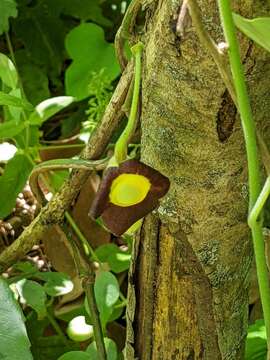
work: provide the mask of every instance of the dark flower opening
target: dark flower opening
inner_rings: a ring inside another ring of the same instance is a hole
[[[153,210],[159,205],[159,199],[165,195],[169,189],[169,179],[151,167],[146,165],[139,161],[135,160],[128,160],[123,162],[117,167],[110,167],[106,170],[99,188],[90,210],[89,215],[95,219],[101,217],[106,227],[115,235],[120,236],[125,232],[137,221],[145,216]]]

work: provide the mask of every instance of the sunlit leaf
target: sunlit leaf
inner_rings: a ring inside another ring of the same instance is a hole
[[[236,25],[244,34],[261,46],[267,50],[270,51],[270,17],[264,17],[251,19],[247,19],[237,14],[233,14],[233,18]]]
[[[264,360],[266,359],[267,351],[267,344],[266,329],[263,320],[257,320],[254,324],[250,325],[248,329],[248,334],[246,339],[245,360]]]
[[[4,142],[0,144],[0,161],[7,161],[11,159],[15,154],[17,150],[17,148],[13,145],[7,142]],[[0,127],[1,129],[1,125]]]
[[[1,53],[0,54],[0,78],[3,83],[9,87],[13,89],[15,89],[17,85],[18,81],[18,76],[17,71],[12,61],[5,55]]]
[[[117,246],[114,244],[105,244],[103,245],[98,247],[95,252],[97,256],[101,262],[107,262],[110,266],[110,268],[113,272],[118,273],[122,272],[128,269],[129,267],[131,255],[130,253],[122,250]]]
[[[69,293],[73,288],[73,284],[68,275],[65,274],[60,272],[46,272],[37,274],[38,278],[45,281],[44,289],[48,295],[53,296],[60,296]]]
[[[119,74],[120,70],[115,56],[114,45],[105,41],[104,36],[104,32],[102,28],[94,24],[88,23],[83,23],[70,31],[66,38],[66,48],[72,60],[72,64],[68,68],[65,74],[66,93],[75,97],[79,100],[89,96],[89,85],[94,73],[104,69],[104,74],[111,80],[115,79]]]
[[[97,276],[95,282],[94,288],[96,300],[101,319],[102,324],[105,325],[113,311],[114,305],[117,301],[119,297],[119,285],[117,280],[115,276],[110,272],[102,271]]]
[[[35,111],[31,115],[29,119],[30,123],[33,125],[41,125],[42,123],[68,106],[75,100],[73,97],[69,96],[58,96],[60,97],[55,97],[42,101],[41,103],[36,106]]]
[[[26,304],[32,308],[37,312],[39,320],[45,317],[47,312],[46,309],[46,305],[45,305],[47,297],[45,292],[42,286],[38,283],[34,281],[26,279],[22,279],[16,283],[16,287],[19,293],[21,300],[21,302]]]

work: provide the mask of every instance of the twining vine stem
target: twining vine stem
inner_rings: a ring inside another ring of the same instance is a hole
[[[265,323],[269,348],[270,326],[270,290],[267,265],[265,255],[265,249],[262,225],[262,220],[257,218],[263,205],[260,207],[261,200],[265,199],[265,188],[260,196],[261,189],[260,170],[257,147],[256,140],[256,130],[253,118],[242,64],[240,54],[232,12],[229,0],[218,0],[221,19],[225,37],[229,47],[228,51],[232,75],[236,93],[238,106],[242,124],[246,146],[248,164],[249,182],[249,226],[251,227],[257,271],[257,274]],[[268,189],[268,179],[266,185]]]
[[[130,139],[136,129],[136,122],[138,110],[139,98],[140,91],[141,73],[141,58],[143,47],[143,43],[139,42],[131,48],[131,50],[135,58],[135,66],[134,83],[133,94],[130,112],[129,118],[126,127],[120,136],[115,145],[114,155],[117,163],[118,164],[127,159],[127,150]]]

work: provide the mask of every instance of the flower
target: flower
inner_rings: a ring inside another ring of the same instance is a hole
[[[109,167],[106,171],[90,210],[89,215],[94,219],[101,217],[106,227],[115,235],[120,236],[125,232],[136,222],[141,219],[153,210],[159,205],[159,199],[165,195],[169,189],[169,179],[151,167],[139,161],[133,159],[122,162],[119,166]]]

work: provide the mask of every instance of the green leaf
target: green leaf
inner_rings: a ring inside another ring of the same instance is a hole
[[[59,358],[57,359],[60,360],[92,360],[87,353],[80,351],[73,351],[66,353]]]
[[[104,340],[107,356],[107,360],[117,360],[118,358],[117,346],[113,340],[109,338],[104,338]],[[88,347],[86,351],[88,354],[89,352],[90,358],[92,360],[99,360],[100,357],[99,356],[96,345],[96,343],[94,340]]]
[[[0,54],[0,78],[4,84],[8,86],[13,89],[15,89],[17,85],[18,81],[18,76],[16,68],[11,60],[5,55],[1,53]]]
[[[17,270],[23,273],[36,273],[38,270],[37,266],[33,263],[29,261],[20,261],[13,265],[13,269]]]
[[[22,279],[16,283],[16,287],[19,293],[21,302],[26,304],[36,311],[38,315],[38,319],[41,319],[45,317],[47,312],[45,302],[46,304],[47,297],[45,292],[42,286],[38,283],[34,281],[25,279]]]
[[[248,329],[248,333],[246,341],[245,356],[245,360],[264,360],[266,359],[267,351],[267,344],[266,329],[263,320],[257,320],[254,324],[250,325]]]
[[[99,310],[102,323],[104,327],[111,315],[113,311],[114,305],[117,301],[119,297],[119,285],[117,280],[115,276],[109,272],[103,271],[97,274],[94,286],[95,295],[98,309]]]
[[[65,181],[68,177],[69,176],[69,172],[68,170],[64,170],[62,171],[52,172],[52,174],[50,174],[50,182],[52,186],[55,191],[59,191],[61,187]]]
[[[94,72],[100,72],[104,68],[104,73],[110,80],[114,80],[119,75],[120,71],[115,55],[114,49],[114,45],[105,41],[104,36],[104,32],[102,28],[94,24],[88,23],[84,23],[70,31],[66,38],[66,48],[73,62],[68,68],[65,74],[65,85],[67,94],[75,97],[79,100],[86,98],[89,94],[89,89],[88,88]]]
[[[15,205],[17,196],[22,190],[32,170],[33,166],[28,157],[21,153],[16,153],[14,157],[8,162],[5,168],[4,173],[0,178],[0,197],[1,201],[0,206],[0,218],[4,218],[11,213],[12,210]]]
[[[64,55],[64,38],[65,30],[63,22],[59,21],[59,18],[49,11],[48,6],[43,1],[39,1],[36,6],[26,6],[20,8],[20,15],[13,25],[13,30],[18,38],[22,41],[29,56],[34,61],[36,65],[44,65],[48,72],[52,72],[59,74],[61,70],[62,62]]]
[[[4,105],[9,106],[18,107],[26,110],[29,111],[33,110],[33,106],[27,101],[23,99],[16,96],[11,95],[4,92],[0,91],[0,105]]]
[[[35,111],[30,115],[29,122],[33,125],[40,125],[48,119],[62,110],[68,106],[75,100],[74,97],[68,96],[58,96],[60,97],[55,97],[45,100],[36,106]]]
[[[43,336],[44,333],[50,324],[50,323],[47,317],[41,320],[38,320],[37,315],[35,311],[28,313],[26,324],[27,331],[29,338],[31,342],[31,351],[35,360],[57,360],[60,356],[68,351],[80,350],[79,344],[67,340],[68,346],[63,343],[63,339],[58,335]]]
[[[114,244],[105,244],[103,245],[98,247],[95,252],[97,256],[101,262],[107,262],[110,266],[110,268],[113,272],[118,273],[122,272],[128,269],[130,264],[131,255],[129,252],[123,251],[117,246]]]
[[[0,35],[9,30],[9,18],[12,17],[17,17],[17,5],[15,1],[13,0],[1,0],[0,3]]]
[[[26,97],[32,104],[36,105],[45,99],[50,98],[49,84],[48,77],[45,69],[33,63],[34,59],[30,58],[25,50],[17,50],[15,53],[16,63],[20,77]]]
[[[36,275],[38,278],[45,281],[44,289],[48,295],[53,296],[60,296],[69,293],[73,288],[73,284],[68,275],[65,274],[60,272],[43,272],[45,273],[40,273]]]
[[[12,106],[8,106],[8,108],[9,114],[7,111],[5,114],[5,121],[16,120],[19,122],[20,122],[22,113],[23,112],[23,108],[21,107]],[[21,90],[18,88],[14,89],[12,89],[8,94],[16,97],[20,99],[22,98]]]
[[[25,127],[25,123],[20,122],[19,124],[16,120],[10,120],[12,121],[5,122],[0,124],[0,139],[8,138],[10,139],[12,138],[21,132]]]
[[[26,329],[24,324],[23,315],[20,308],[18,304],[14,299],[14,295],[7,284],[6,281],[1,278],[0,279],[0,349],[1,359],[24,360],[32,360],[33,358],[30,351],[30,342],[27,336]]]
[[[85,21],[90,20],[99,24],[103,26],[110,26],[112,25],[111,21],[104,17],[102,13],[102,10],[99,3],[99,0],[76,0],[76,2],[73,1],[75,0],[61,0],[63,7],[62,13],[79,19]]]
[[[233,18],[236,26],[248,37],[261,46],[270,52],[270,36],[269,38],[270,30],[270,17],[266,17],[250,19],[247,19],[237,14],[233,14]]]

